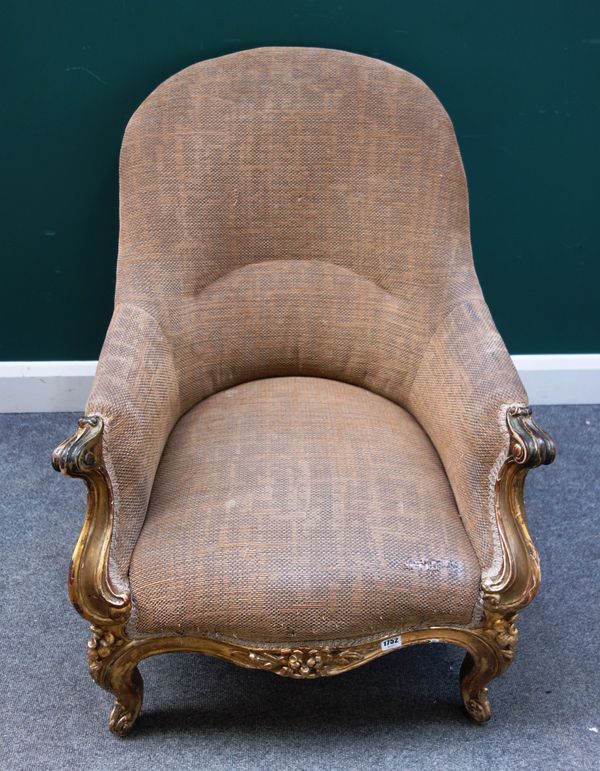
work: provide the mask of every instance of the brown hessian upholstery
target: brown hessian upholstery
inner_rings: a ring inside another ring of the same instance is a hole
[[[207,635],[222,634],[256,640],[281,641],[341,639],[433,623],[471,623],[478,598],[481,569],[462,522],[439,456],[419,424],[401,407],[369,390],[330,379],[293,376],[250,381],[210,396],[184,415],[171,434],[159,466],[146,518],[132,557],[130,577],[138,615],[137,626],[140,632],[193,629]]]
[[[102,452],[113,505],[107,579],[114,592],[130,598],[127,639],[186,634],[258,645],[327,645],[440,626],[476,629],[485,614],[483,586],[497,579],[506,564],[496,504],[498,475],[509,459],[511,442],[507,413],[527,404],[526,394],[489,313],[472,263],[466,181],[451,121],[434,95],[418,78],[389,64],[345,52],[303,48],[269,48],[246,51],[193,65],[161,84],[134,114],[126,130],[121,156],[121,223],[115,308],[86,411],[103,422]]]

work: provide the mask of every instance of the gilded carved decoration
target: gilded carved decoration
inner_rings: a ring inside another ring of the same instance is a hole
[[[389,636],[344,647],[281,646],[265,648],[186,635],[130,639],[125,628],[131,612],[130,596],[113,590],[108,575],[108,555],[113,525],[113,498],[110,480],[102,459],[102,417],[91,416],[80,419],[76,432],[55,450],[52,461],[55,469],[69,476],[84,479],[88,489],[87,511],[81,533],[75,548],[69,574],[69,592],[72,603],[81,615],[90,622],[92,635],[87,647],[90,672],[96,682],[116,697],[109,721],[110,730],[123,736],[131,730],[140,712],[144,687],[136,664],[148,656],[175,651],[194,651],[227,659],[241,666],[266,670],[285,677],[310,679],[338,674],[366,663],[394,648],[429,642],[449,642],[463,647],[467,652],[460,675],[461,692],[466,711],[476,722],[486,722],[491,714],[487,690],[488,683],[507,669],[513,657],[518,634],[515,624],[518,610],[530,602],[538,589],[540,576],[538,556],[526,526],[523,498],[524,480],[529,468],[553,462],[555,450],[552,440],[533,421],[530,408],[511,405],[505,414],[510,437],[510,452],[498,475],[495,488],[496,513],[504,560],[499,574],[482,582],[483,618],[477,628],[436,627],[396,634],[391,647]]]
[[[257,650],[245,649],[233,652],[233,660],[245,666],[250,666],[267,670],[286,677],[311,679],[322,676],[335,674],[363,662],[364,654],[357,650],[347,649],[333,649],[326,647],[318,649],[306,647],[295,647],[266,650]]]

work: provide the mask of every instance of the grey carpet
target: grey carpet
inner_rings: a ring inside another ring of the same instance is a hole
[[[544,578],[540,596],[520,617],[521,637],[513,667],[491,686],[492,722],[482,727],[472,724],[460,710],[457,680],[462,654],[451,647],[432,645],[402,650],[340,677],[306,682],[291,681],[201,656],[173,655],[147,660],[141,667],[146,686],[144,710],[133,735],[124,741],[109,735],[106,724],[111,699],[90,680],[86,666],[87,627],[67,602],[65,582],[70,552],[82,520],[84,489],[82,483],[61,477],[49,468],[49,451],[72,430],[76,417],[70,414],[0,415],[0,485],[2,620],[0,671],[2,675],[0,769],[345,769],[583,769],[600,768],[600,732],[598,673],[599,591],[600,406],[582,407],[541,407],[535,410],[538,421],[554,435],[560,448],[557,463],[529,474],[527,497],[530,524],[541,553]]]

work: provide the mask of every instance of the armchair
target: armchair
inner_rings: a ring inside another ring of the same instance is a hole
[[[533,599],[541,579],[537,554],[526,527],[522,491],[527,469],[554,460],[554,443],[533,421],[525,392],[485,304],[471,258],[466,181],[450,120],[430,90],[417,77],[381,61],[325,49],[262,48],[191,65],[158,87],[134,114],[125,133],[120,164],[121,222],[115,307],[84,418],[52,457],[56,469],[87,482],[89,504],[68,577],[71,601],[93,629],[88,652],[91,676],[117,699],[108,725],[121,736],[131,730],[143,703],[139,660],[165,651],[196,651],[292,678],[314,678],[348,671],[390,651],[425,642],[453,642],[467,651],[459,682],[466,712],[479,723],[490,719],[487,684],[509,666],[516,645],[516,613]]]

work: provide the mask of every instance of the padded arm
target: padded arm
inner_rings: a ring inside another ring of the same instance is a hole
[[[112,486],[114,501],[114,526],[109,561],[109,574],[113,585],[119,592],[128,588],[127,576],[131,554],[143,523],[157,467],[167,439],[181,412],[178,376],[170,346],[154,318],[140,307],[123,304],[116,307],[101,354],[96,375],[86,409],[87,415],[99,415],[104,419],[103,456]]]
[[[484,577],[494,577],[503,566],[495,509],[495,482],[500,468],[509,455],[510,437],[506,422],[506,407],[512,404],[527,404],[527,395],[482,297],[467,300],[451,310],[439,324],[425,351],[409,394],[407,407],[428,433],[442,460],[452,487],[462,519],[480,561]]]

